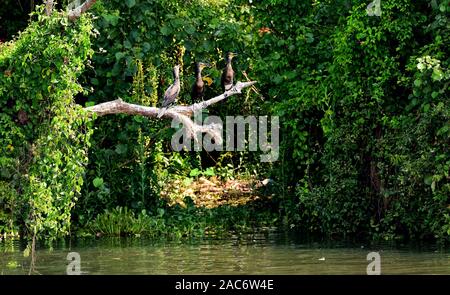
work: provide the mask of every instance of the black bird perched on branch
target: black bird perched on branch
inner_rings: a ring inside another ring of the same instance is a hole
[[[191,96],[193,102],[201,98],[203,101],[204,89],[205,91],[204,84],[205,84],[203,80],[202,79],[202,75],[201,73],[204,68],[208,66],[209,65],[201,62],[197,62],[195,66],[195,75],[196,79],[192,87]]]
[[[180,67],[181,66],[178,65],[174,66],[173,71],[174,80],[173,84],[169,86],[164,95],[164,99],[162,104],[162,108],[158,114],[158,118],[162,117],[166,111],[166,108],[174,103],[175,103],[180,91],[180,82],[179,71]]]
[[[237,54],[230,52],[228,52],[226,56],[226,66],[223,71],[221,79],[221,83],[223,91],[227,91],[231,89],[233,85],[234,76],[234,72],[232,66],[232,60]]]

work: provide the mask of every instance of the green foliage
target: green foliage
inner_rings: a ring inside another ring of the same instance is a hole
[[[215,66],[204,70],[203,74],[213,79],[213,84],[207,88],[206,96],[211,97],[221,92],[220,87],[221,68],[224,64],[223,59],[226,51],[243,51],[245,40],[252,38],[251,27],[246,27],[246,21],[237,17],[233,8],[227,5],[229,1],[193,1],[181,2],[161,0],[155,1],[124,1],[114,0],[99,2],[93,8],[92,13],[97,16],[94,25],[99,34],[93,45],[95,54],[92,59],[93,70],[87,70],[83,76],[84,81],[95,91],[88,97],[88,103],[99,103],[120,97],[126,101],[143,105],[153,106],[158,104],[165,90],[172,81],[172,67],[176,62],[182,65],[182,89],[179,103],[191,103],[190,88],[194,80],[194,61],[209,62]],[[205,170],[203,159],[211,157],[197,153],[171,153],[170,138],[173,131],[167,128],[167,123],[139,117],[123,116],[97,118],[89,156],[89,165],[83,194],[85,198],[77,207],[77,215],[84,222],[91,219],[105,208],[124,206],[138,211],[159,205],[159,189],[172,174],[186,175],[193,169]],[[223,115],[243,108],[241,103],[230,100],[231,108],[221,106],[219,110],[210,110]],[[249,52],[236,60],[236,71],[240,77],[239,68],[248,68]],[[93,182],[96,177],[104,180],[104,188],[96,187]],[[229,169],[223,170],[220,174],[226,173]]]
[[[307,61],[313,61],[318,53],[321,62],[302,68],[309,73],[296,87],[289,85],[291,97],[298,90],[300,95],[278,104],[289,136],[285,137],[285,157],[295,160],[298,167],[291,167],[292,175],[299,171],[303,176],[297,181],[298,212],[290,214],[307,230],[342,236],[355,235],[386,239],[409,238],[419,239],[448,237],[449,169],[449,139],[448,126],[449,118],[448,71],[449,58],[448,51],[448,11],[437,9],[442,5],[447,5],[449,1],[441,1],[435,7],[424,2],[396,1],[382,1],[382,17],[368,17],[365,11],[366,4],[362,1],[350,7],[347,17],[334,18],[333,29],[321,27],[330,21],[319,17],[331,4],[324,3],[313,8],[309,17],[318,23],[311,34],[318,37],[312,53],[307,38],[303,46]]]
[[[182,208],[178,206],[172,207],[159,208],[151,212],[144,210],[136,214],[131,210],[126,207],[117,207],[110,210],[106,210],[100,214],[92,221],[86,227],[91,234],[111,236],[123,236],[128,235],[175,239],[186,238],[199,238],[209,236],[225,236],[233,232],[241,233],[252,232],[258,229],[273,227],[277,225],[278,219],[276,215],[269,210],[252,210],[255,206],[243,206],[237,207],[225,206],[213,209],[196,208],[191,200],[186,202],[188,208]]]
[[[215,210],[168,208],[159,200],[159,190],[175,175],[187,176],[214,175],[224,178],[240,177],[243,172],[273,177],[277,194],[274,198],[285,222],[308,232],[317,232],[332,236],[355,236],[379,239],[448,239],[450,234],[450,182],[449,45],[449,0],[417,1],[383,0],[381,17],[366,15],[367,1],[283,1],[209,0],[180,2],[167,0],[135,1],[97,1],[93,9],[96,38],[90,43],[91,24],[87,16],[70,25],[62,15],[42,16],[42,10],[15,42],[0,45],[0,149],[1,219],[15,221],[1,230],[12,232],[17,224],[26,224],[30,231],[67,232],[72,208],[81,188],[83,196],[76,204],[74,218],[81,227],[88,225],[94,231],[112,235],[131,234],[197,236],[214,229],[235,229],[253,217],[249,208]],[[80,107],[74,104],[74,96],[83,90],[77,82],[78,77],[91,92],[76,97],[79,104],[95,104],[120,97],[126,101],[149,106],[155,106],[172,80],[171,69],[176,62],[182,65],[180,104],[191,103],[189,88],[193,81],[194,61],[205,61],[214,65],[203,72],[214,82],[206,89],[206,98],[221,92],[219,79],[224,55],[227,50],[240,53],[233,64],[238,80],[258,80],[258,87],[210,108],[208,112],[220,115],[279,115],[282,123],[281,163],[260,164],[254,154],[246,152],[209,154],[193,152],[172,153],[169,146],[172,131],[165,122],[133,116],[100,117],[90,126]],[[90,133],[95,130],[88,155],[86,149]],[[91,51],[95,51],[88,68],[84,67]],[[89,163],[86,170],[82,168],[88,157]],[[226,210],[243,210],[232,214]]]
[[[70,228],[71,210],[79,196],[83,182],[84,165],[87,161],[88,140],[91,132],[87,127],[88,118],[79,105],[74,104],[74,97],[83,90],[76,80],[83,69],[87,58],[91,55],[90,42],[92,26],[88,16],[83,17],[74,23],[70,23],[64,14],[57,13],[49,17],[44,15],[42,6],[32,16],[33,20],[17,39],[0,47],[0,110],[0,146],[1,180],[8,183],[11,191],[17,193],[15,220],[20,224],[25,224],[28,233],[37,234],[47,234],[51,237],[67,234]]]
[[[8,183],[0,181],[0,232],[5,236],[11,236],[13,237],[18,235],[19,230],[16,224],[16,220],[15,211],[17,205],[18,207],[17,195],[16,191],[10,187]]]
[[[99,233],[105,234],[111,236],[120,236],[128,234],[139,235],[143,233],[151,227],[152,219],[149,218],[144,209],[136,218],[134,213],[125,207],[117,207],[109,211],[108,209],[103,213],[98,215],[91,223],[90,227],[94,232]]]

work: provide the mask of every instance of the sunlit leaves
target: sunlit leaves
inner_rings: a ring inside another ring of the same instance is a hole
[[[101,178],[98,177],[94,179],[93,182],[94,187],[98,188],[102,186],[104,182],[102,178]]]
[[[26,30],[22,32],[8,53],[0,56],[0,73],[6,70],[12,69],[8,79],[0,79],[0,101],[1,117],[8,121],[0,126],[0,147],[5,143],[14,142],[14,148],[8,156],[14,162],[20,159],[20,164],[1,166],[8,169],[16,167],[7,179],[13,189],[22,191],[16,206],[26,205],[17,216],[17,222],[26,226],[29,233],[36,232],[41,237],[49,236],[51,238],[67,234],[69,229],[71,212],[76,196],[80,193],[83,179],[84,166],[87,160],[86,148],[91,131],[86,130],[87,118],[81,107],[74,104],[74,96],[83,90],[76,80],[84,68],[87,58],[92,54],[90,41],[92,25],[89,18],[81,17],[75,24],[69,24],[65,16],[55,14],[51,17],[43,16],[42,6],[34,16],[38,15],[39,22],[31,22]],[[11,99],[10,93],[14,93],[13,104],[6,106],[2,103]],[[13,123],[18,112],[21,116],[22,124]]]

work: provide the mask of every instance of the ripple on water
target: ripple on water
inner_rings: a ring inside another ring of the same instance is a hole
[[[365,274],[368,263],[366,259],[368,253],[373,249],[381,254],[381,274],[450,274],[450,250],[439,250],[429,247],[409,247],[396,248],[384,245],[373,247],[359,244],[354,246],[341,243],[310,243],[299,241],[283,235],[269,235],[254,235],[249,238],[234,238],[226,240],[208,240],[177,242],[157,242],[152,240],[127,238],[82,240],[68,245],[59,246],[52,249],[41,248],[36,251],[36,273],[45,274],[66,274],[67,262],[66,257],[69,252],[79,252],[81,259],[81,274]],[[27,274],[30,267],[30,257],[23,257],[24,244],[17,242],[0,243],[0,274]]]

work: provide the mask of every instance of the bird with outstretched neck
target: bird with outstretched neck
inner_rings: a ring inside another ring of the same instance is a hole
[[[165,113],[166,112],[168,107],[175,103],[180,91],[180,76],[179,78],[180,67],[181,66],[178,65],[174,66],[173,71],[174,80],[173,84],[169,86],[164,95],[163,104],[162,102],[162,107],[158,114],[158,118],[162,117]]]
[[[237,54],[230,52],[228,52],[226,56],[226,65],[223,71],[221,79],[221,83],[223,91],[227,91],[231,89],[233,86],[234,75],[234,71],[232,67],[232,60]]]
[[[202,78],[202,71],[206,66],[207,68],[208,64],[200,62],[197,62],[195,66],[195,79],[196,79],[192,87],[191,93],[192,103],[200,99],[203,101],[204,94],[205,88],[204,82]]]

